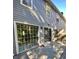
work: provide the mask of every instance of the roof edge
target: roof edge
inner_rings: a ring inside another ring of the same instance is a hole
[[[59,10],[54,4],[51,0],[43,0],[46,2],[57,12],[60,16],[60,18],[61,16],[66,23],[66,20],[64,16],[63,16]]]

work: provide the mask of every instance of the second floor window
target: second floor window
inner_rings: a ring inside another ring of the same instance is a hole
[[[21,3],[28,6],[31,6],[32,2],[32,0],[21,0]]]
[[[50,6],[46,3],[45,7],[46,13],[46,14],[49,18],[51,14],[51,10]]]
[[[59,22],[59,19],[57,17],[56,21]]]

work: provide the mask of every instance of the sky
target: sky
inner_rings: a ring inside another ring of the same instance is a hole
[[[63,14],[65,17],[66,13],[66,0],[51,0],[54,4],[59,10],[59,11],[65,13]]]

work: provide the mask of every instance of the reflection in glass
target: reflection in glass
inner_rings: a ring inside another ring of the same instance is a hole
[[[24,51],[26,49],[30,48],[35,45],[37,45],[38,35],[38,27],[37,26],[29,25],[25,24],[17,23],[17,31],[18,39],[19,51],[20,52]]]

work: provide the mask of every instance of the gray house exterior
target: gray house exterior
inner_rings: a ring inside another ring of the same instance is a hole
[[[38,38],[36,39],[38,40],[42,39],[43,41],[45,39],[44,34],[45,34],[44,31],[45,28],[49,30],[50,34],[50,36],[51,36],[49,41],[52,41],[53,39],[53,30],[56,29],[59,31],[59,30],[64,29],[65,29],[65,21],[66,21],[64,17],[63,16],[51,1],[52,0],[13,0],[13,28],[14,26],[13,33],[13,38],[14,36],[13,41],[13,55],[14,59],[28,59],[26,52],[29,50],[28,48],[27,50],[27,47],[23,49],[24,50],[20,52],[19,50],[18,37],[19,39],[18,32],[17,28],[18,29],[17,27],[23,25],[21,24],[25,24],[22,26],[27,26],[27,24],[30,29],[29,25],[30,26],[31,26],[32,29],[32,26],[36,26],[38,30],[36,31],[38,31],[37,34]],[[31,50],[32,49],[34,49],[31,47],[35,47],[35,48],[39,45],[35,44],[30,47]],[[22,35],[25,35],[26,31],[25,33],[25,29],[24,31],[21,32],[25,34]],[[18,26],[16,25],[19,24]],[[35,29],[34,27],[33,29]],[[36,40],[35,42],[37,42]]]

